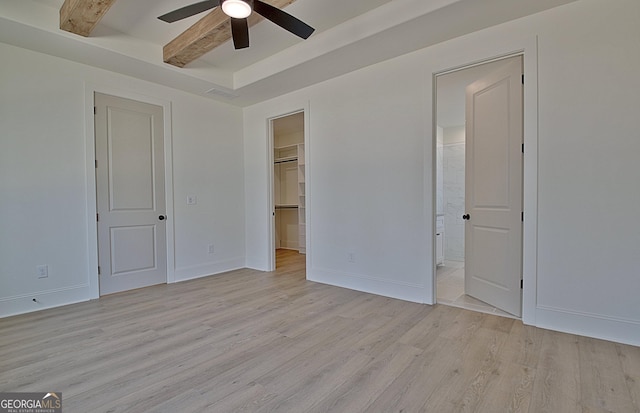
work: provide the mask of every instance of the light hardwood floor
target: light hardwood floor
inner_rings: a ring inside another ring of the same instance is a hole
[[[529,327],[516,320],[445,306],[425,306],[310,282],[304,279],[304,257],[294,252],[279,251],[278,269],[272,273],[243,270],[177,284],[156,286],[113,295],[93,301],[0,320],[0,391],[62,391],[64,413],[110,412],[458,412],[640,412],[640,348]]]

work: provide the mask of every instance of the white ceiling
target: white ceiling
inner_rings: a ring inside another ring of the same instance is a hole
[[[201,0],[119,0],[114,3],[100,23],[101,30],[97,31],[92,36],[117,32],[161,46],[165,45],[209,12],[204,12],[198,15],[171,24],[158,20],[157,17],[166,13]],[[272,23],[267,21],[263,21],[250,29],[251,48],[235,51],[232,42],[227,42],[199,59],[211,66],[224,70],[236,71],[259,61],[284,49],[303,41]],[[285,8],[287,12],[304,21],[316,29],[316,35],[341,23],[371,10],[392,0],[299,0]],[[65,0],[32,0],[59,10]],[[334,11],[340,9],[340,14]]]
[[[298,0],[286,8],[288,12],[317,29],[307,41],[300,39],[268,21],[263,21],[250,29],[251,47],[235,51],[230,41],[181,69],[162,62],[162,47],[205,14],[171,24],[158,20],[157,16],[199,0],[117,0],[88,38],[61,31],[59,27],[59,9],[65,0],[0,0],[0,41],[147,80],[239,106],[245,106],[302,88],[354,70],[481,29],[576,0]]]

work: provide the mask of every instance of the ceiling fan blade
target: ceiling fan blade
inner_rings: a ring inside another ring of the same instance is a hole
[[[173,11],[158,17],[161,20],[170,23],[195,15],[207,10],[215,8],[219,5],[219,0],[206,0],[200,2],[189,5]]]
[[[288,31],[304,39],[306,39],[313,33],[315,29],[291,15],[267,3],[258,0],[254,0],[254,11]]]
[[[246,18],[239,19],[235,18],[231,18],[231,28],[234,45],[235,49],[241,49],[249,47],[249,37],[248,22]]]

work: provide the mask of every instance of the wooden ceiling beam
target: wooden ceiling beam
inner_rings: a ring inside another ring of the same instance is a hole
[[[116,0],[65,0],[60,10],[60,29],[86,37],[88,37],[94,28]]]
[[[163,48],[163,62],[179,67],[182,67],[195,60],[232,38],[230,21],[228,16],[222,12],[221,8],[217,7],[200,20],[174,39]],[[267,3],[279,8],[283,8],[296,0],[263,0]],[[249,28],[264,19],[254,11],[248,19]]]

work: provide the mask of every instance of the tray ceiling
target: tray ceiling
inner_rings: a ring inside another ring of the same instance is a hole
[[[117,0],[87,38],[59,30],[59,10],[65,0],[0,0],[0,41],[136,77],[240,106],[245,106],[305,87],[351,71],[478,30],[561,5],[575,0],[373,0],[297,0],[284,10],[317,29],[309,39],[304,41],[266,20],[250,28],[251,47],[236,51],[230,40],[181,69],[163,62],[162,48],[208,12],[171,24],[159,21],[156,17],[195,1],[191,0]]]

